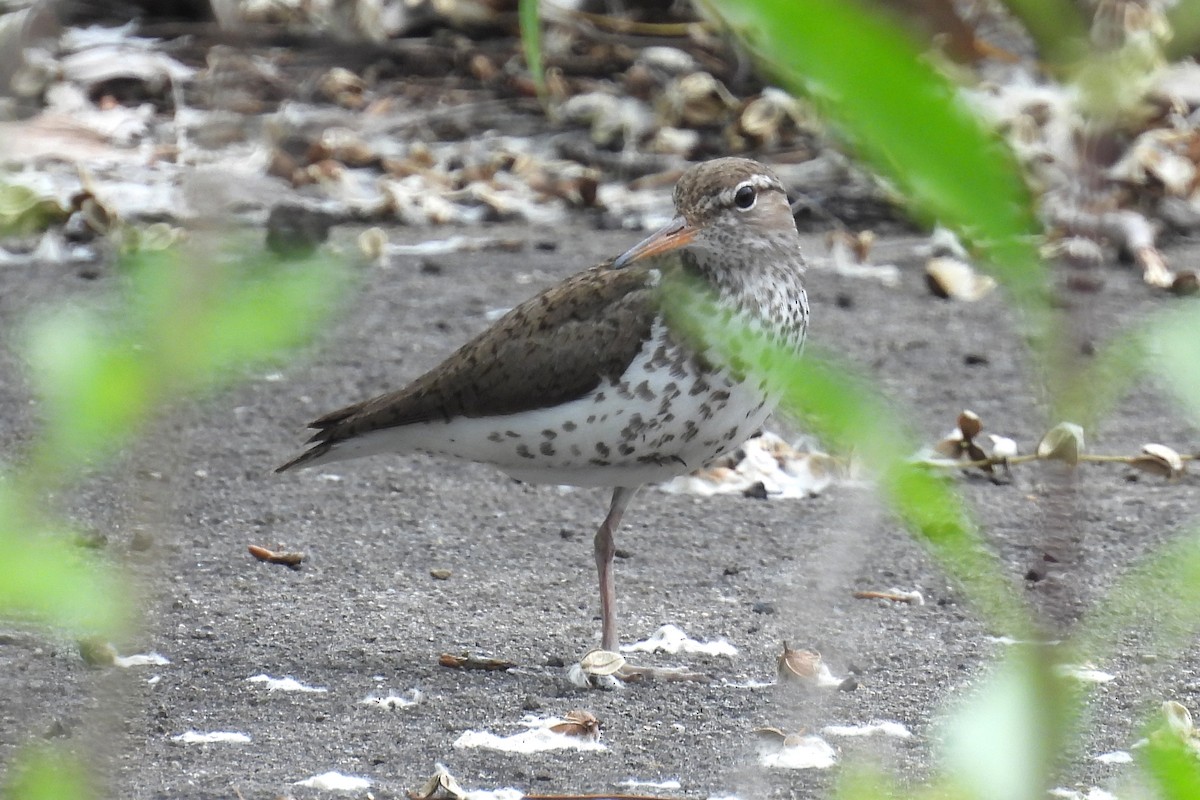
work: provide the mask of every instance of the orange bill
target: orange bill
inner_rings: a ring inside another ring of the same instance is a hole
[[[676,217],[669,223],[636,245],[614,260],[613,267],[621,268],[641,259],[673,250],[689,244],[697,233],[697,229],[687,223],[683,217]]]

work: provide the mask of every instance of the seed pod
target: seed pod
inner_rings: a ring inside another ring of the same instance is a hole
[[[811,683],[815,683],[821,671],[822,659],[818,652],[810,650],[792,650],[785,641],[783,642],[783,651],[777,659],[777,670],[781,679],[788,680],[797,680]]]
[[[962,435],[963,441],[970,442],[982,431],[982,423],[980,417],[972,411],[964,409],[958,416],[957,420],[958,428]]]
[[[1038,457],[1042,459],[1063,461],[1073,467],[1078,463],[1080,453],[1085,449],[1084,433],[1082,427],[1074,423],[1062,422],[1055,426],[1044,435],[1037,447],[1036,453]]]
[[[989,276],[977,274],[968,263],[949,257],[937,257],[929,260],[926,265],[926,278],[929,289],[936,296],[943,299],[954,299],[972,302],[981,299],[996,287],[996,281]]]
[[[580,665],[584,672],[590,675],[603,676],[613,675],[625,665],[626,659],[618,653],[599,649],[595,649],[588,652],[580,661]]]
[[[600,722],[593,714],[585,710],[575,709],[566,714],[563,722],[550,726],[551,731],[568,736],[593,740],[598,740],[600,736]]]
[[[1184,470],[1184,464],[1178,452],[1168,446],[1151,443],[1143,446],[1141,453],[1130,461],[1131,465],[1138,469],[1170,479],[1178,477]]]

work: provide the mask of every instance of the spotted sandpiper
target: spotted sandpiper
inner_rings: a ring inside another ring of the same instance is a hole
[[[804,263],[784,187],[770,169],[750,159],[724,158],[695,165],[682,175],[673,194],[677,217],[616,259],[578,273],[521,304],[431,370],[403,388],[329,413],[312,422],[311,447],[277,471],[384,453],[422,452],[490,463],[522,481],[612,488],[611,505],[593,540],[600,587],[603,650],[618,649],[613,572],[614,532],[639,487],[693,471],[737,447],[763,424],[777,400],[766,377],[722,365],[695,336],[671,324],[664,302],[674,277],[696,280],[709,290],[718,308],[798,352],[805,337],[809,308],[802,280]]]

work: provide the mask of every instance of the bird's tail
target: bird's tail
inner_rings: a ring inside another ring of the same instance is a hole
[[[275,469],[274,472],[281,473],[297,467],[314,466],[324,460],[333,460],[323,458],[333,451],[333,442],[320,442]]]

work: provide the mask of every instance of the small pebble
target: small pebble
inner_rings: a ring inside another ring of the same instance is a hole
[[[768,493],[763,481],[758,481],[746,488],[743,492],[744,496],[754,499],[764,500],[768,499]]]
[[[452,574],[451,570],[443,568],[435,568],[430,570],[431,577],[437,580],[449,580]]]

